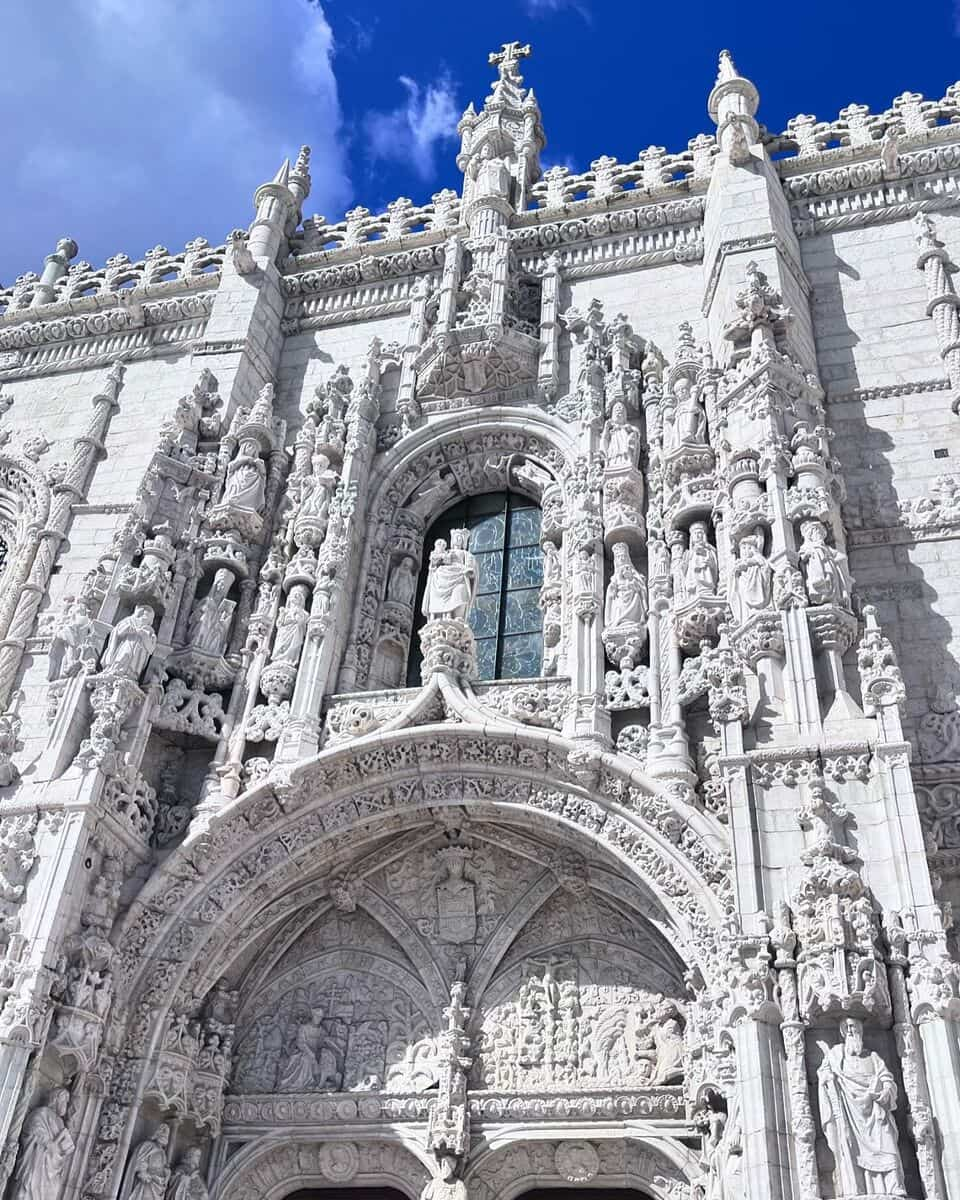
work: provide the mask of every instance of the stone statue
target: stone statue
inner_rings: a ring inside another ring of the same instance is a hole
[[[188,625],[188,638],[194,650],[217,657],[222,655],[226,647],[236,602],[226,599],[233,582],[233,574],[224,567],[216,572],[209,594],[195,608]]]
[[[86,605],[81,600],[73,599],[53,631],[48,663],[48,682],[70,678],[78,674],[92,656],[93,623]]]
[[[689,545],[682,558],[681,567],[682,583],[685,597],[689,598],[700,595],[715,595],[719,576],[718,560],[716,552],[708,540],[707,525],[699,520],[691,525],[689,536]]]
[[[262,460],[258,441],[254,438],[244,438],[240,443],[238,453],[228,469],[223,500],[233,508],[260,513],[264,503],[265,493],[266,467]]]
[[[69,1091],[65,1088],[57,1088],[51,1093],[48,1104],[37,1107],[26,1118],[20,1140],[20,1149],[11,1189],[11,1200],[51,1200],[58,1195],[70,1157],[75,1147],[75,1142],[64,1121],[69,1101]]]
[[[451,545],[448,550],[445,541],[439,538],[430,557],[428,578],[421,609],[428,620],[447,619],[465,620],[474,601],[478,586],[478,569],[476,560],[469,550],[469,531],[465,529],[451,530]]]
[[[438,1174],[426,1184],[421,1194],[420,1200],[467,1200],[467,1191],[465,1183],[457,1177],[457,1161],[452,1155],[446,1155],[439,1158],[438,1169]]]
[[[699,390],[687,377],[682,377],[674,383],[673,392],[677,402],[674,421],[676,445],[705,445],[705,416],[699,398]]]
[[[607,587],[605,600],[604,619],[606,629],[610,630],[630,624],[644,624],[647,619],[648,609],[646,591],[646,582],[631,560],[627,543],[619,542],[613,545],[614,566],[612,575]]]
[[[818,1090],[821,1120],[827,1142],[834,1156],[837,1193],[841,1195],[906,1195],[894,1113],[897,1101],[897,1088],[892,1074],[878,1054],[864,1049],[862,1021],[846,1019],[839,1023],[843,1042],[830,1048],[820,1042],[823,1058],[818,1071]]]
[[[704,1191],[704,1200],[743,1200],[745,1193],[743,1167],[742,1132],[737,1105],[732,1101],[730,1114],[719,1111],[711,1111],[706,1145],[701,1161],[707,1176]]]
[[[838,550],[828,545],[826,539],[826,530],[820,520],[810,519],[801,524],[802,541],[798,553],[810,602],[814,605],[848,605],[850,601],[850,581],[845,556]]]
[[[202,1154],[201,1147],[194,1146],[188,1149],[171,1175],[164,1200],[208,1200],[208,1190],[200,1174],[200,1165]]]
[[[328,519],[330,502],[336,484],[337,476],[329,467],[329,459],[326,455],[317,453],[313,457],[312,464],[313,468],[312,473],[304,478],[301,485],[299,519],[307,519],[322,523]]]
[[[287,1061],[280,1078],[279,1090],[285,1092],[307,1092],[319,1089],[335,1090],[340,1086],[341,1076],[340,1060],[341,1056],[340,1048],[336,1041],[328,1035],[325,1026],[325,1008],[316,1007],[311,1010],[310,1018],[298,1026],[295,1046]]]
[[[386,591],[386,599],[391,602],[407,608],[412,608],[417,581],[414,569],[414,560],[407,555],[393,569],[390,575]]]
[[[607,468],[635,468],[638,462],[640,446],[640,436],[638,430],[628,423],[626,406],[620,401],[613,404],[610,417],[604,430],[603,445]]]
[[[165,1200],[165,1192],[171,1171],[167,1159],[167,1149],[170,1133],[169,1126],[164,1124],[159,1126],[152,1136],[140,1144],[131,1157],[127,1173],[127,1189],[124,1200]]]
[[[654,1086],[674,1084],[682,1082],[684,1073],[683,1062],[683,1035],[680,1022],[675,1012],[668,1012],[655,1027],[652,1034],[656,1057],[653,1076],[651,1082]]]
[[[292,589],[286,603],[277,618],[276,634],[270,662],[281,662],[297,666],[304,641],[309,617],[305,605],[305,586],[296,584]]]
[[[763,531],[758,527],[742,537],[738,547],[738,556],[732,568],[732,583],[730,603],[736,622],[742,623],[748,620],[757,612],[767,609],[771,603],[773,571],[763,552]]]
[[[543,562],[543,586],[560,583],[562,570],[559,550],[555,543],[549,540],[544,540],[542,544]]]
[[[136,681],[140,679],[150,657],[157,645],[157,639],[153,629],[154,615],[152,608],[146,605],[138,605],[132,614],[117,624],[111,632],[103,656],[102,667],[104,672]]]

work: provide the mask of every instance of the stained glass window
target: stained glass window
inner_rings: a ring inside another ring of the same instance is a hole
[[[469,618],[477,643],[478,673],[480,679],[506,679],[538,676],[542,666],[542,616],[537,602],[542,581],[542,552],[540,546],[541,511],[533,501],[509,491],[472,497],[447,510],[427,532],[416,609],[418,617],[409,659],[408,687],[420,684],[421,657],[417,633],[424,620],[419,611],[426,580],[429,551],[438,537],[448,541],[451,529],[466,528],[471,531],[470,548],[478,563],[480,588]]]

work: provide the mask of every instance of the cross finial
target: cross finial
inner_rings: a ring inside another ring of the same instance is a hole
[[[501,76],[508,73],[514,73],[519,59],[531,56],[532,50],[530,43],[523,45],[517,41],[503,44],[500,52],[490,52],[488,60],[490,64],[499,66]]]

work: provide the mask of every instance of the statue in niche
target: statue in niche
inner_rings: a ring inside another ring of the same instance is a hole
[[[13,1177],[11,1193],[12,1200],[50,1200],[58,1195],[75,1142],[64,1121],[69,1103],[69,1091],[65,1088],[57,1088],[51,1093],[48,1103],[35,1108],[24,1122],[16,1168]]]
[[[704,412],[699,399],[699,390],[691,380],[681,376],[673,385],[673,393],[676,399],[676,407],[674,421],[675,443],[678,447],[684,445],[706,445],[705,436],[706,424]]]
[[[897,1101],[897,1088],[892,1074],[878,1053],[863,1048],[863,1022],[848,1017],[839,1024],[843,1042],[832,1047],[820,1042],[823,1059],[818,1071],[818,1090],[821,1120],[827,1142],[834,1156],[837,1193],[844,1195],[906,1195],[894,1113]]]
[[[138,682],[150,657],[156,648],[157,640],[153,627],[154,613],[150,606],[138,605],[132,614],[117,624],[111,632],[104,653],[102,665],[104,672]]]
[[[341,1085],[342,1071],[342,1058],[341,1049],[337,1041],[328,1034],[326,1027],[326,1013],[323,1007],[318,1006],[311,1009],[310,1018],[298,1026],[294,1049],[287,1060],[280,1077],[279,1090],[285,1092],[306,1092],[318,1090],[337,1091]]]
[[[166,1193],[165,1200],[208,1200],[209,1193],[200,1171],[202,1152],[200,1147],[195,1146],[187,1149],[171,1176]]]
[[[544,540],[542,544],[543,562],[543,586],[557,584],[561,582],[562,569],[559,551],[555,543],[549,540]]]
[[[603,445],[607,468],[635,468],[638,462],[640,447],[640,436],[638,430],[628,423],[626,406],[620,401],[613,404],[610,417],[604,430]]]
[[[698,520],[691,525],[688,548],[684,551],[681,562],[681,576],[685,598],[691,598],[702,595],[715,595],[719,577],[718,557],[715,550],[709,541],[706,523]]]
[[[330,467],[330,461],[327,455],[316,453],[312,460],[312,474],[308,475],[302,480],[298,518],[307,519],[322,524],[328,519],[330,502],[336,485],[337,475]]]
[[[226,598],[233,583],[233,575],[227,568],[221,568],[216,573],[209,593],[196,607],[190,619],[188,629],[188,639],[194,650],[217,657],[225,652],[236,603]]]
[[[261,456],[259,442],[254,438],[243,438],[240,443],[238,453],[228,469],[224,493],[224,500],[231,508],[260,513],[263,507],[265,496],[266,468]]]
[[[48,681],[72,678],[90,664],[95,657],[92,649],[93,623],[86,605],[82,600],[72,599],[53,632],[48,664]]]
[[[467,1188],[463,1180],[457,1178],[458,1162],[452,1155],[444,1155],[438,1161],[438,1174],[427,1183],[421,1193],[420,1200],[467,1200]]]
[[[412,608],[417,582],[413,557],[405,556],[391,571],[386,591],[386,601],[408,608]]]
[[[850,601],[850,583],[846,558],[840,551],[827,544],[825,527],[819,520],[811,519],[801,523],[801,543],[798,553],[810,602],[814,605],[848,605]]]
[[[461,944],[474,941],[477,933],[476,885],[465,877],[464,871],[471,852],[463,847],[450,847],[438,852],[438,856],[447,872],[447,878],[436,887],[438,936],[440,941],[449,944]]]
[[[465,529],[453,529],[450,536],[451,544],[449,550],[444,539],[438,539],[430,557],[428,578],[421,609],[428,620],[451,619],[465,621],[476,596],[478,585],[478,568],[476,560],[469,550],[469,531]]]
[[[305,605],[306,589],[304,585],[297,584],[292,588],[286,603],[278,616],[271,662],[280,662],[297,666],[304,641],[309,617]]]
[[[613,573],[607,587],[605,600],[604,621],[607,630],[613,630],[628,625],[645,625],[648,613],[645,579],[632,563],[628,544],[619,541],[613,545]]]
[[[741,624],[750,619],[755,613],[768,609],[771,603],[773,574],[772,568],[763,553],[764,538],[762,529],[758,527],[741,537],[738,547],[738,556],[732,567],[732,583],[730,604],[736,621]]]
[[[167,1149],[170,1133],[169,1127],[164,1124],[159,1126],[153,1135],[139,1145],[132,1155],[127,1173],[128,1189],[124,1200],[165,1200],[165,1194],[170,1175],[170,1169],[167,1159]]]
[[[706,1175],[703,1200],[742,1200],[744,1192],[742,1131],[737,1104],[732,1101],[729,1114],[722,1111],[711,1111],[709,1115],[709,1131],[706,1139],[707,1143],[701,1159]]]

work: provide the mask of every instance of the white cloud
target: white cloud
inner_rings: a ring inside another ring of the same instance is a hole
[[[373,159],[410,163],[423,181],[428,182],[434,175],[435,153],[439,144],[456,139],[456,127],[460,114],[452,81],[445,76],[423,87],[410,77],[400,76],[399,81],[406,92],[406,101],[389,112],[375,112],[367,114],[364,123],[370,155]]]
[[[42,0],[6,0],[4,40],[10,50],[0,76],[0,106],[22,117],[0,124],[0,154],[5,165],[5,187],[0,194],[0,280],[7,283],[24,270],[39,270],[58,237],[68,233],[80,243],[80,256],[98,264],[120,249],[135,257],[159,241],[175,250],[199,233],[215,241],[252,218],[252,193],[302,142],[312,145],[314,192],[306,207],[337,218],[352,198],[345,160],[332,31],[317,0]]]
[[[591,23],[591,14],[587,6],[579,0],[525,0],[525,6],[529,15],[533,17],[540,17],[563,11],[574,11],[588,23]]]

